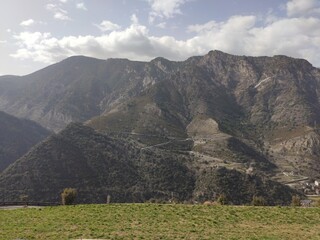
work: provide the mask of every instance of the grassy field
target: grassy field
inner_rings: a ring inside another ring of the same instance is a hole
[[[267,207],[208,206],[200,205],[170,205],[148,204],[112,204],[108,205],[87,205],[48,207],[38,209],[34,208],[11,210],[0,210],[0,240],[25,239],[80,239],[84,238],[99,239],[267,239],[291,239],[320,239],[320,208]]]

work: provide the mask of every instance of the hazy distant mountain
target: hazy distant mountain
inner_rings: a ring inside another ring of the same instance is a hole
[[[5,113],[0,111],[0,172],[5,169],[8,165],[12,163],[19,158],[24,154],[32,147],[39,142],[48,136],[51,133],[36,123],[29,120],[21,119],[11,116]]]

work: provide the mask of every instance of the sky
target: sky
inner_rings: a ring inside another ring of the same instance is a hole
[[[293,57],[306,59],[316,67],[320,67],[320,0],[26,0],[3,0],[0,6],[0,75],[25,75],[74,55],[83,55],[102,59],[115,58],[127,58],[131,60],[148,61],[160,56],[170,60],[179,61],[184,60],[191,56],[203,55],[212,50],[218,50],[237,55],[260,56],[287,55]]]

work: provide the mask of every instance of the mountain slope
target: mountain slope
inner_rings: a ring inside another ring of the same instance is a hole
[[[211,157],[217,157],[223,161],[239,162],[239,158],[246,159],[240,168],[244,169],[254,165],[254,169],[259,170],[255,163],[256,157],[252,157],[252,153],[248,153],[247,149],[253,149],[263,155],[269,166],[276,164],[280,169],[276,171],[281,175],[283,171],[294,172],[298,175],[319,177],[320,164],[318,151],[320,136],[317,129],[320,115],[319,93],[320,71],[310,65],[307,61],[283,56],[267,57],[248,57],[236,56],[214,51],[202,57],[191,58],[184,62],[175,63],[168,69],[168,60],[156,59],[150,62],[165,74],[161,81],[157,81],[138,95],[123,103],[115,105],[111,110],[87,122],[90,126],[102,132],[122,131],[160,136],[174,136],[180,138],[186,138],[191,136],[187,131],[189,124],[200,126],[206,132],[205,136],[191,135],[195,143],[194,149],[198,152],[207,154]],[[221,133],[226,133],[231,137],[236,137],[240,145],[246,146],[244,151],[240,154],[225,141],[226,137],[222,137]],[[219,131],[212,133],[210,123],[207,127],[201,119],[210,119],[217,124]],[[227,150],[223,153],[211,150],[219,148]],[[305,147],[297,148],[299,142],[304,142]],[[148,143],[152,140],[150,137],[141,141]],[[163,142],[167,139],[164,137],[157,142]],[[293,134],[294,138],[286,139]]]
[[[93,129],[77,124],[71,124],[66,129],[42,142],[4,171],[0,176],[1,199],[18,199],[20,195],[27,194],[31,200],[40,201],[59,201],[62,190],[67,187],[73,187],[78,189],[80,202],[106,202],[107,195],[111,195],[113,202],[145,201],[153,197],[167,199],[174,191],[176,199],[187,199],[191,196],[194,183],[193,174],[182,162],[182,156],[178,156],[159,151],[141,150],[131,143],[115,139],[95,133]]]
[[[135,62],[124,59],[101,60],[76,56],[24,77],[0,77],[0,109],[17,116],[26,117],[56,131],[64,128],[69,122],[76,121],[84,122],[102,133],[125,136],[134,139],[145,145],[156,145],[165,148],[171,147],[171,143],[178,145],[184,141],[190,140],[194,142],[192,149],[184,145],[181,149],[190,150],[203,157],[199,164],[200,168],[206,167],[203,163],[208,162],[210,166],[221,166],[247,171],[253,168],[253,172],[275,176],[281,182],[291,181],[282,172],[294,172],[297,177],[309,176],[313,178],[319,177],[320,167],[319,159],[320,145],[319,125],[320,117],[320,71],[305,60],[283,56],[265,57],[256,57],[236,56],[216,51],[212,51],[204,56],[193,57],[181,62],[174,62],[161,58],[157,58],[149,62]]]
[[[16,118],[5,113],[0,111],[0,172],[4,170],[8,166],[28,151],[32,147],[45,138],[51,133],[34,122],[29,120],[21,119]]]
[[[231,202],[238,204],[249,203],[254,195],[265,196],[269,204],[288,204],[295,191],[278,183],[270,181],[264,181],[259,177],[246,175],[236,171],[231,171],[224,168],[213,169],[209,168],[204,172],[198,170],[195,164],[197,158],[188,155],[154,148],[145,149],[137,143],[109,137],[98,133],[88,127],[78,124],[71,124],[58,134],[52,135],[6,169],[0,176],[0,198],[4,201],[18,200],[21,195],[27,195],[30,201],[43,201],[58,202],[63,188],[72,187],[77,189],[79,194],[77,199],[78,203],[105,203],[109,194],[112,202],[135,202],[172,200],[183,201],[195,200],[199,201],[215,199],[213,194],[226,194]],[[245,198],[239,199],[239,195],[229,187],[239,185],[246,189]],[[210,174],[215,171],[218,175]],[[282,193],[279,196],[273,193]]]
[[[254,196],[263,197],[267,205],[275,205],[290,204],[293,196],[299,194],[288,186],[284,186],[276,182],[268,180],[263,180],[259,177],[255,175],[249,175],[241,173],[235,170],[229,170],[225,168],[219,168],[217,169],[208,169],[200,173],[198,178],[197,178],[195,191],[194,193],[197,199],[204,201],[204,200],[217,198],[220,195],[224,195],[226,202],[234,204],[247,204],[251,202]]]
[[[151,78],[147,74],[154,69],[149,69],[145,63],[137,62],[131,62],[125,59],[110,59],[105,61],[81,56],[72,57],[34,73],[23,77],[0,77],[0,87],[4,89],[0,92],[0,109],[19,117],[28,118],[35,121],[48,128],[57,131],[63,129],[67,124],[73,121],[82,122],[102,113],[115,103],[123,101],[134,92],[140,91],[143,85],[148,85]]]

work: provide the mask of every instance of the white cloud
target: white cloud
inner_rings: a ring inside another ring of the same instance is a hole
[[[139,20],[137,16],[134,14],[133,14],[130,19],[131,19],[132,24],[139,24]]]
[[[296,18],[278,19],[261,27],[257,27],[258,23],[257,18],[253,16],[234,16],[226,22],[216,22],[212,21],[201,25],[195,25],[189,26],[188,30],[197,33],[197,36],[188,40],[190,46],[198,47],[200,52],[204,52],[211,49],[217,49],[235,54],[260,56],[261,55],[266,55],[270,56],[280,54],[288,55],[294,57],[305,58],[317,66],[320,66],[320,58],[317,53],[320,51],[320,23],[320,19],[316,18]]]
[[[21,26],[27,27],[32,25],[36,22],[32,19],[27,19],[29,20],[22,21],[20,24],[20,26]]]
[[[119,30],[121,27],[120,26],[116,24],[111,22],[112,21],[103,20],[105,21],[102,21],[99,25],[97,24],[94,25],[97,26],[102,32],[106,32],[110,31]]]
[[[54,14],[54,18],[60,20],[67,21],[65,20],[70,20],[72,19],[68,16],[66,11],[64,12],[60,11],[55,13]]]
[[[256,22],[256,16],[232,16],[228,21],[224,22],[219,22],[211,21],[202,25],[193,25],[188,27],[189,32],[192,31],[197,33],[197,36],[189,40],[188,41],[189,45],[198,48],[200,52],[204,53],[211,49],[217,49],[228,52],[236,54],[241,54],[250,40],[252,36],[249,31],[252,27],[253,28]]]
[[[33,49],[33,46],[40,45],[42,40],[51,37],[51,35],[50,33],[46,33],[34,32],[33,33],[29,32],[22,32],[18,35],[15,35],[14,38],[20,41],[20,47],[25,47],[28,49]]]
[[[153,23],[156,18],[171,18],[175,15],[177,14],[181,14],[181,10],[180,7],[188,0],[148,0],[149,3],[151,7],[151,11],[149,15],[149,23]]]
[[[311,62],[316,66],[320,67],[320,23],[320,19],[314,17],[302,18],[294,18],[276,19],[270,22],[261,23],[256,16],[234,16],[223,22],[211,21],[203,24],[193,25],[188,27],[188,31],[195,35],[185,40],[178,40],[170,36],[155,37],[150,34],[146,26],[141,25],[135,15],[132,15],[132,25],[124,29],[115,27],[111,30],[110,26],[115,23],[106,23],[104,27],[109,27],[110,31],[99,36],[72,36],[64,37],[59,39],[54,37],[49,33],[31,32],[24,32],[15,36],[19,49],[10,56],[21,59],[28,59],[41,62],[52,63],[73,55],[84,55],[101,58],[119,57],[124,58],[129,58],[135,60],[149,60],[158,56],[166,57],[172,60],[182,60],[194,55],[201,55],[206,53],[211,50],[216,49],[233,54],[258,56],[262,55],[266,55],[270,56],[278,54],[283,54],[295,57],[305,58]]]
[[[315,14],[320,14],[320,1],[318,0],[291,0],[286,4],[287,14],[289,17],[294,16],[303,16]]]
[[[121,32],[113,32],[109,34],[96,37],[90,35],[84,36],[70,36],[59,39],[52,37],[50,33],[30,32],[23,32],[15,36],[15,38],[18,42],[19,48],[15,53],[10,56],[20,59],[31,59],[39,62],[52,63],[68,56],[77,55],[81,54],[86,55],[104,58],[113,57],[130,57],[135,58],[140,55],[140,59],[145,59],[150,58],[149,54],[150,50],[148,50],[150,44],[147,35],[147,30],[144,26],[136,25],[132,25]]]
[[[6,44],[8,42],[5,40],[0,40],[0,44]]]
[[[68,16],[68,12],[60,7],[59,5],[50,3],[46,5],[46,9],[51,12],[52,12],[55,19],[65,21],[70,20],[72,19]]]
[[[187,31],[190,33],[194,32],[197,33],[205,32],[215,28],[218,27],[218,23],[215,21],[210,21],[206,23],[201,25],[202,24],[197,24],[188,26]]]
[[[46,5],[46,9],[50,11],[53,11],[57,8],[59,7],[55,4],[50,3]]]
[[[273,10],[274,9],[269,9],[264,19],[261,19],[267,24],[272,24],[274,22],[278,21],[280,18],[276,15],[275,14]]]
[[[162,29],[165,29],[167,25],[167,23],[166,22],[162,22],[156,25],[156,26]]]
[[[249,43],[248,47],[245,53],[249,54],[250,51],[255,55],[262,55],[264,54],[269,55],[282,54],[296,57],[305,58],[316,65],[320,67],[320,58],[315,53],[320,51],[320,19],[314,18],[292,18],[290,19],[282,19],[264,27],[251,29],[250,31],[253,37]]]
[[[77,3],[76,6],[76,8],[82,10],[87,11],[87,9],[84,3]]]
[[[67,3],[68,0],[58,0],[62,3]]]

